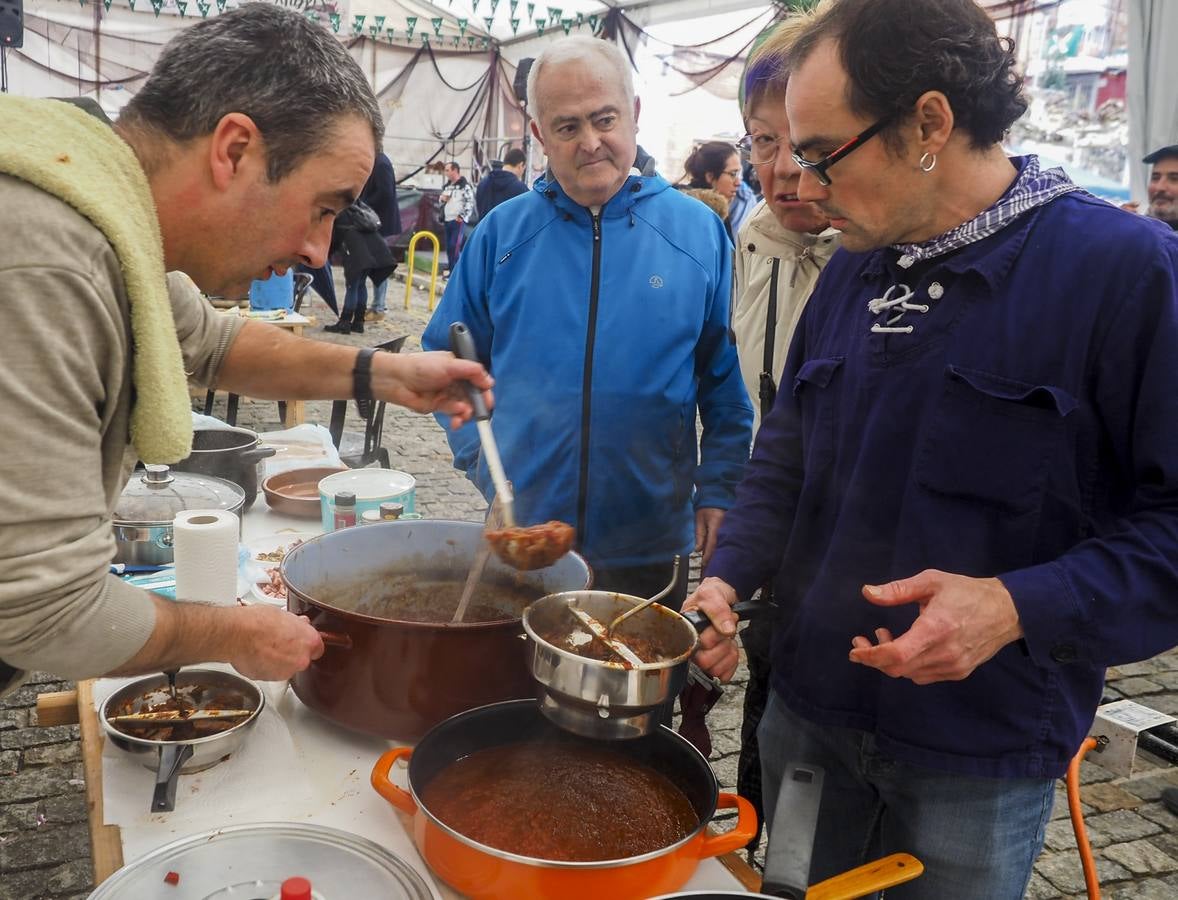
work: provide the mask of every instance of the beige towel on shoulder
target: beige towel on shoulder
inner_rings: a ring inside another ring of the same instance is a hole
[[[131,441],[144,463],[173,463],[187,456],[192,448],[192,417],[181,353],[168,295],[158,218],[147,179],[130,147],[105,123],[74,106],[60,101],[0,95],[0,171],[29,183],[69,204],[103,233],[116,251],[130,301],[135,397],[131,420]]]

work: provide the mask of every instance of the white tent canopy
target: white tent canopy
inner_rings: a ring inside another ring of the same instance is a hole
[[[553,0],[554,5],[516,0],[451,0],[443,5],[415,0],[342,0],[309,4],[296,0],[305,13],[336,33],[367,74],[381,102],[387,125],[384,148],[397,164],[398,178],[412,177],[420,168],[453,158],[476,167],[525,139],[525,115],[512,86],[518,60],[538,54],[545,42],[565,34],[613,34],[635,62],[653,66],[658,58],[684,75],[684,91],[701,82],[718,94],[725,79],[713,77],[712,67],[738,72],[745,47],[778,13],[763,0],[637,0],[625,5],[607,5],[599,0]],[[9,90],[29,96],[93,96],[113,115],[142,83],[163,46],[179,30],[237,4],[235,0],[25,0],[23,48],[8,51]],[[659,41],[644,29],[666,22],[699,19],[714,33],[691,33],[690,46]]]

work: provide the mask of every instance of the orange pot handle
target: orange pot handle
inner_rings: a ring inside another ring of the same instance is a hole
[[[393,784],[388,777],[392,766],[398,759],[411,757],[413,749],[409,747],[402,747],[389,749],[377,761],[372,771],[370,780],[373,788],[385,799],[400,810],[412,816],[417,812],[416,803],[409,792]]]
[[[708,834],[700,846],[699,855],[700,859],[721,856],[745,847],[755,835],[757,822],[756,812],[749,801],[735,794],[719,793],[717,801],[717,809],[727,809],[736,808],[738,812],[738,819],[734,828],[726,832],[715,834]]]

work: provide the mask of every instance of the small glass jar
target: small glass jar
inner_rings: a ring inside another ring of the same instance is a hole
[[[380,504],[379,513],[380,520],[385,521],[397,520],[402,517],[404,510],[403,504],[396,502],[385,502]]]
[[[357,522],[356,505],[356,495],[352,492],[342,491],[335,494],[334,502],[334,510],[333,523],[336,530],[346,527],[355,526]]]
[[[361,512],[359,524],[363,525],[367,525],[379,523],[381,519],[379,511],[374,509],[371,509]]]

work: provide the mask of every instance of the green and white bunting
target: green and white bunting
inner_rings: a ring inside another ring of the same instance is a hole
[[[442,17],[433,17],[431,21],[435,36],[441,36],[441,28],[444,21]]]
[[[460,31],[460,35],[465,36],[467,29],[469,20],[465,18],[458,18],[457,22]]]
[[[548,8],[548,22],[555,23],[561,19],[563,10],[562,9],[549,6]]]
[[[109,12],[113,0],[103,0],[104,9]]]
[[[517,18],[510,19],[510,23],[513,35],[517,34],[519,27],[521,23],[521,20]]]
[[[534,21],[537,30],[537,34],[541,37],[544,33],[546,24],[546,18],[538,18],[534,20]]]
[[[527,18],[530,20],[534,18],[535,8],[535,3],[529,2],[527,5]]]
[[[341,14],[333,12],[329,14],[329,19],[333,32],[338,33],[341,25]]]
[[[592,33],[596,33],[597,32],[599,17],[595,14],[590,14],[587,17]]]
[[[374,18],[374,22],[376,27],[378,31],[383,31],[385,27],[386,15],[375,15]]]
[[[395,35],[395,28],[390,27],[385,29],[385,37],[390,43],[394,41]]]
[[[418,19],[416,16],[410,16],[406,18],[407,41],[412,41],[413,36]]]
[[[352,29],[353,35],[359,35],[362,33],[364,24],[367,16],[363,14],[358,14],[353,16]]]
[[[372,39],[376,40],[380,33],[380,28],[375,24],[369,24],[369,33]]]
[[[216,0],[216,5],[219,13],[225,12],[226,0]]]
[[[182,18],[186,17],[186,12],[188,5],[187,0],[177,0],[176,4]]]
[[[466,37],[467,44],[469,49],[473,50],[475,42],[475,37],[472,35]]]
[[[491,31],[493,27],[494,21],[493,17],[483,17],[487,32]]]
[[[513,16],[515,14],[519,4],[519,0],[509,0],[510,11]]]
[[[568,35],[569,34],[574,23],[574,20],[571,18],[562,18],[560,22],[565,34]]]
[[[158,18],[162,8],[163,0],[151,0],[151,5],[155,16]]]

